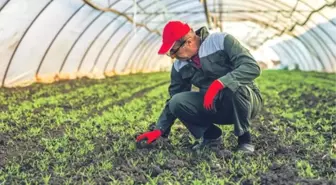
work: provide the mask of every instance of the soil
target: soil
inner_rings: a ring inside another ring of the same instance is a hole
[[[8,140],[7,136],[2,136],[0,139],[0,171],[3,167],[4,168],[7,155],[7,149],[6,151],[7,146],[7,142]]]
[[[238,180],[244,175],[240,172],[234,172],[221,168],[219,164],[214,164],[208,153],[203,154],[192,152],[191,147],[195,144],[191,142],[189,135],[183,127],[179,127],[174,134],[179,136],[183,142],[178,144],[172,144],[169,139],[163,138],[158,139],[153,145],[139,144],[136,153],[119,153],[113,163],[113,169],[110,174],[104,174],[94,179],[97,183],[102,184],[110,183],[112,181],[111,176],[118,180],[125,180],[132,177],[136,184],[142,184],[150,182],[150,178],[158,177],[161,173],[169,172],[174,176],[177,181],[183,181],[183,177],[176,172],[181,169],[185,169],[189,171],[194,179],[199,178],[206,178],[194,167],[200,162],[205,160],[209,162],[212,175],[219,177],[231,177]],[[280,119],[282,124],[286,125],[286,130],[287,134],[295,133],[302,129],[295,126],[292,119],[286,118],[272,113],[268,111],[269,107],[274,106],[280,106],[279,108],[285,110],[285,105],[276,105],[270,104],[265,106],[259,116],[257,116],[253,122],[252,128],[261,134],[257,137],[253,135],[253,141],[256,146],[256,150],[255,154],[246,156],[246,159],[253,159],[259,156],[266,155],[274,161],[266,172],[259,172],[260,184],[325,184],[335,185],[336,181],[332,181],[325,178],[316,179],[304,178],[299,177],[296,165],[297,160],[307,160],[319,174],[326,175],[336,174],[336,160],[327,154],[327,150],[313,153],[308,150],[308,146],[299,142],[294,142],[290,145],[286,145],[276,133],[279,128],[271,126],[267,124]],[[294,110],[299,111],[306,107],[305,115],[307,119],[315,120],[320,116],[330,118],[335,115],[314,111],[319,104],[335,105],[336,94],[332,94],[320,97],[316,96],[312,93],[302,93],[299,98],[295,100]],[[0,170],[4,169],[7,160],[21,154],[28,155],[34,151],[42,151],[45,150],[33,142],[28,142],[15,140],[16,148],[9,149],[7,141],[15,136],[13,133],[7,133],[0,138]],[[120,139],[120,135],[112,133],[107,134],[108,143],[104,145],[102,141],[97,138],[93,141],[97,144],[94,153],[106,154],[111,148],[107,144]],[[212,149],[218,159],[223,159],[227,161],[236,158],[231,148],[221,147]],[[147,92],[151,90],[155,86],[138,91],[130,98],[113,103],[121,106],[135,98],[143,96]],[[163,164],[154,163],[151,158],[162,151],[168,155],[169,160],[162,163]],[[330,143],[325,145],[332,147],[331,142],[332,137],[330,131],[325,131],[321,126],[315,129],[327,139]],[[186,159],[168,151],[177,150],[186,153],[191,153],[195,158]],[[73,167],[78,168],[96,163],[93,157],[88,156],[85,162]],[[149,156],[149,163],[141,163],[134,165],[130,163],[130,159],[134,160]],[[279,93],[280,97],[288,99],[295,90],[290,88],[285,91]],[[77,183],[88,178],[84,176],[77,175],[69,177]],[[254,179],[245,179],[240,183],[245,185],[255,183]],[[29,94],[34,94],[39,88],[29,88],[21,89],[22,91],[29,89]],[[57,137],[61,136],[64,128],[59,128],[59,131],[54,133],[53,137]],[[32,170],[32,167],[28,165],[23,165],[20,170]],[[286,163],[278,164],[275,159],[287,159]],[[106,107],[98,111],[93,111],[91,115],[100,114]],[[51,184],[58,184],[57,178],[51,178]],[[265,125],[260,123],[260,115],[263,115]],[[153,130],[155,123],[151,123],[147,129]],[[148,103],[148,106],[144,108],[149,111],[152,103]],[[163,82],[154,86],[165,85],[168,82]],[[132,137],[125,139],[133,140],[139,133]],[[239,163],[245,158],[241,158],[234,162]],[[64,149],[60,148],[58,152],[62,153]],[[164,184],[160,180],[157,184]],[[332,129],[336,130],[335,123]],[[69,109],[69,107],[64,106],[64,109]],[[15,124],[15,122],[11,122],[7,124]],[[87,80],[89,85],[92,82]],[[87,102],[94,102],[93,99]],[[20,129],[25,130],[28,128],[21,128]],[[232,138],[233,143],[236,140]],[[60,82],[59,85],[65,84]],[[8,92],[12,93],[12,89]],[[313,138],[309,139],[313,142]]]
[[[326,150],[319,153],[312,153],[306,148],[310,147],[295,141],[292,145],[285,145],[278,136],[273,132],[279,129],[276,127],[271,127],[258,123],[259,115],[254,121],[252,129],[256,130],[261,133],[261,135],[253,138],[256,148],[255,156],[266,154],[272,159],[285,158],[289,160],[284,164],[273,163],[269,166],[269,170],[265,173],[258,173],[262,184],[282,184],[286,185],[291,184],[328,184],[332,185],[336,184],[336,181],[329,180],[322,178],[318,179],[304,178],[299,177],[296,165],[297,160],[304,160],[307,155],[311,155],[308,162],[321,174],[327,175],[336,174],[336,159],[329,156]],[[320,103],[324,103],[329,102],[330,105],[335,105],[336,94],[329,94],[331,96],[317,97],[312,93],[302,93],[299,99],[294,101],[301,106],[293,109],[299,111],[304,107],[308,109],[306,116],[307,119],[313,119],[317,116],[309,113]],[[207,156],[197,155],[194,161],[186,161],[182,158],[174,159],[157,168],[168,170],[173,172],[180,168],[188,168],[194,171],[193,166],[197,164],[199,157],[205,157]],[[273,105],[269,105],[264,107],[260,115],[263,115],[265,123],[280,119],[282,124],[289,125],[286,129],[287,134],[290,134],[300,130],[293,125],[293,120],[284,118],[267,111],[269,106],[275,106]],[[185,152],[193,152],[191,149],[193,143],[188,142],[187,135],[186,133],[185,139],[181,139],[185,143],[179,146],[172,146],[167,139],[163,145],[161,138],[159,146],[156,147],[162,150],[162,146],[169,146],[169,150],[181,150],[181,146]],[[224,158],[228,160],[233,158],[233,151],[223,147],[212,149],[216,154],[217,158]],[[294,89],[289,89],[278,94],[284,98],[289,98]],[[331,147],[331,133],[327,134],[320,130],[321,132],[329,143],[327,145]],[[249,180],[242,181],[242,184],[253,184],[253,180]],[[219,170],[220,171],[213,170],[217,172],[213,175],[222,176],[223,171]],[[154,123],[149,126],[149,130],[153,130],[155,123]],[[234,178],[239,178],[239,174],[235,174]],[[312,87],[316,90],[322,90],[317,87]],[[322,115],[329,118],[333,115]],[[332,129],[336,129],[336,125],[334,124]],[[233,175],[229,172],[226,172],[227,175]],[[285,104],[281,108],[285,109]],[[140,149],[139,152],[145,152]],[[155,147],[155,143],[151,148]],[[186,150],[184,146],[188,146]]]

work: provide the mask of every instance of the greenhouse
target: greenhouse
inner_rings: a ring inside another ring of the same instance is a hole
[[[336,1],[331,0],[153,0],[0,0],[0,184],[201,184],[336,184]]]

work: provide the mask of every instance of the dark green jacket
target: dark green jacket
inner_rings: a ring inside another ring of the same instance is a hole
[[[170,111],[168,105],[171,97],[178,93],[191,90],[192,85],[198,87],[201,91],[205,92],[209,86],[214,80],[218,79],[228,88],[234,92],[242,85],[247,85],[256,92],[260,94],[258,87],[254,84],[254,79],[258,77],[261,72],[260,68],[255,60],[248,50],[239,43],[232,35],[225,33],[215,33],[209,34],[208,30],[204,26],[195,33],[201,37],[201,44],[198,52],[202,68],[197,68],[196,64],[190,60],[186,61],[176,60],[173,65],[171,71],[171,83],[169,87],[170,98],[166,102],[166,104],[160,116],[156,125],[156,128],[166,131],[170,129],[176,118]]]

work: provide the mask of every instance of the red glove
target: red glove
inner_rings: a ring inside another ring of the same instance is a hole
[[[146,138],[147,140],[147,144],[149,144],[156,140],[157,139],[162,135],[162,131],[158,129],[156,130],[147,132],[138,136],[136,139],[137,143],[138,142]]]
[[[209,87],[204,97],[204,103],[203,105],[205,109],[209,110],[214,108],[213,102],[215,97],[220,90],[224,88],[224,86],[219,80],[215,80]]]

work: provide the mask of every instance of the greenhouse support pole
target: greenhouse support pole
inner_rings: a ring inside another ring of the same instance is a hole
[[[136,25],[137,19],[136,21],[137,7],[137,0],[133,0],[133,26],[134,36],[136,36]]]

